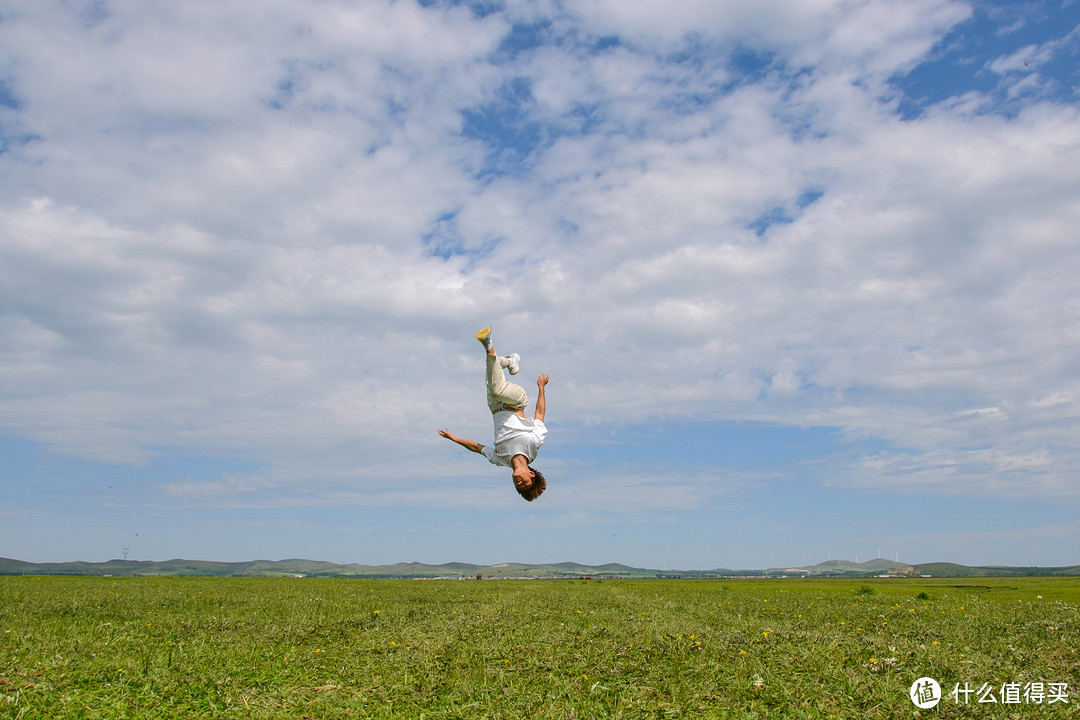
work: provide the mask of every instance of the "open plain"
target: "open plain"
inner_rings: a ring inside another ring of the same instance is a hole
[[[1080,717],[1080,578],[824,580],[701,580],[415,581],[282,578],[77,578],[0,577],[0,718],[61,718],[711,718]],[[944,697],[933,709],[918,709],[908,695],[913,683],[926,676],[938,680]]]

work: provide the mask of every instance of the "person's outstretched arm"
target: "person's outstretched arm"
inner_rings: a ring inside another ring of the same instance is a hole
[[[481,454],[484,447],[485,446],[475,441],[459,437],[453,434],[447,429],[438,430],[439,435],[452,441],[460,445],[473,452]]]
[[[546,414],[546,398],[545,389],[549,379],[549,375],[545,373],[541,373],[538,377],[537,382],[538,390],[538,394],[534,416],[536,420],[543,422]]]

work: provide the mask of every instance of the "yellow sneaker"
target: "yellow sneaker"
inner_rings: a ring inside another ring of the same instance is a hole
[[[487,349],[491,346],[491,327],[488,327],[481,330],[474,335]]]

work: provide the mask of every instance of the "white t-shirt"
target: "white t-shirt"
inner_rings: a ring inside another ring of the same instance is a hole
[[[543,421],[522,417],[510,411],[502,411],[493,415],[495,447],[483,446],[482,453],[492,464],[510,467],[512,457],[516,455],[524,455],[529,463],[533,462],[547,434],[547,429]]]

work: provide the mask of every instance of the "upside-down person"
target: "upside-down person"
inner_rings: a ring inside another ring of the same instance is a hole
[[[486,361],[487,402],[494,420],[494,445],[490,447],[455,435],[446,429],[437,431],[440,435],[476,453],[484,455],[492,464],[511,468],[515,489],[525,500],[532,501],[546,489],[546,482],[542,474],[531,466],[548,432],[544,422],[546,408],[545,387],[549,380],[547,373],[541,373],[537,380],[538,393],[533,419],[526,418],[524,411],[529,401],[526,391],[521,387],[508,381],[503,373],[505,369],[515,376],[519,370],[520,356],[515,353],[508,356],[496,356],[491,337],[491,327],[476,332],[476,337],[483,345],[487,354]]]

